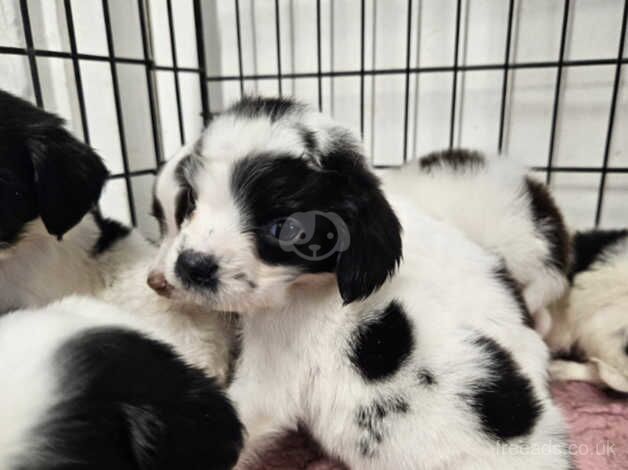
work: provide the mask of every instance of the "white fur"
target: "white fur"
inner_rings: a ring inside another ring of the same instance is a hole
[[[179,302],[158,296],[146,285],[146,277],[150,266],[157,255],[157,248],[145,240],[137,231],[133,231],[128,237],[120,241],[99,257],[100,268],[105,280],[105,287],[95,294],[98,298],[122,307],[140,321],[146,331],[175,347],[177,351],[189,363],[203,369],[209,376],[216,376],[220,383],[225,383],[229,370],[229,356],[232,339],[232,320],[229,315],[212,312],[196,304]]]
[[[97,256],[90,253],[100,233],[92,215],[88,214],[60,241],[47,233],[40,219],[30,223],[22,240],[15,246],[10,248],[0,260],[0,311],[41,306],[68,295],[77,294],[89,294],[123,308],[143,323],[145,330],[174,346],[187,362],[200,368],[223,383],[227,380],[232,330],[231,319],[226,315],[218,315],[194,304],[171,301],[155,295],[146,283],[146,276],[150,266],[158,256],[158,249],[145,239],[135,230],[128,236],[118,241],[108,250]]]
[[[388,194],[397,194],[414,201],[421,210],[461,230],[475,242],[504,259],[506,266],[523,289],[524,298],[530,311],[536,318],[547,322],[546,307],[561,296],[567,285],[565,274],[548,265],[547,260],[550,253],[550,247],[547,241],[535,226],[528,196],[524,186],[526,173],[516,162],[505,157],[487,159],[485,165],[453,170],[446,166],[423,172],[415,160],[400,169],[392,169],[380,172],[383,182]],[[549,327],[545,323],[541,328],[545,334]]]
[[[397,273],[368,299],[344,306],[332,274],[299,276],[293,267],[270,266],[257,257],[250,235],[243,233],[238,222],[243,215],[229,192],[229,167],[236,160],[269,149],[284,149],[296,141],[296,130],[289,125],[296,120],[314,126],[319,143],[332,141],[325,119],[304,109],[274,123],[227,114],[213,120],[197,148],[204,166],[193,182],[198,195],[196,212],[177,230],[171,225],[154,268],[162,271],[173,286],[172,298],[199,302],[212,308],[234,310],[242,314],[242,352],[230,391],[249,434],[248,450],[240,461],[243,469],[259,446],[280,430],[304,423],[327,452],[356,469],[490,469],[568,469],[563,421],[549,394],[546,379],[548,351],[536,332],[524,326],[515,300],[493,275],[500,261],[456,230],[401,200],[394,205],[404,228],[404,259]],[[487,358],[471,343],[479,334],[492,338],[511,354],[544,407],[531,435],[502,448],[481,432],[479,420],[461,397],[476,381],[487,380]],[[373,383],[363,379],[348,358],[356,329],[394,299],[401,301],[412,325],[415,347],[409,359],[392,378]],[[186,290],[177,279],[173,267],[180,250],[190,248],[220,258],[218,291],[210,294]],[[356,407],[398,395],[408,402],[408,412],[389,416],[381,422],[382,441],[373,456],[365,457],[358,449],[364,431],[356,425]],[[157,197],[166,205],[174,183],[169,165],[157,180]],[[434,374],[436,385],[419,384],[417,373],[424,367]],[[259,287],[253,290],[231,274],[242,272]],[[506,217],[512,208],[499,208],[490,218]],[[535,238],[531,240],[534,255],[544,249]],[[523,245],[517,255],[529,253]],[[289,152],[299,156],[299,146]],[[525,224],[520,232],[532,231]]]
[[[20,241],[15,245],[0,251],[0,312],[5,312],[16,308],[41,306],[69,294],[91,294],[102,285],[103,280],[94,258],[90,256],[89,252],[99,235],[96,225],[91,217],[86,217],[84,221],[66,233],[61,242],[47,232],[42,221],[38,218],[28,224]]]
[[[603,260],[596,262],[585,271],[579,273],[575,276],[573,285],[564,297],[552,307],[553,327],[546,339],[552,351],[556,352],[569,351],[575,344],[589,360],[585,365],[566,361],[554,361],[551,370],[554,378],[564,380],[583,380],[605,385],[620,391],[628,392],[628,356],[625,349],[628,342],[628,242],[624,239],[606,251]]]

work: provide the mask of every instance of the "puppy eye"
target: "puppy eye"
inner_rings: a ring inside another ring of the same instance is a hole
[[[183,221],[187,218],[195,211],[196,207],[196,196],[194,192],[191,188],[186,188],[179,192],[177,199],[175,211],[175,220],[178,228],[180,227]]]
[[[269,232],[272,237],[283,242],[292,242],[305,236],[305,231],[297,219],[289,218],[274,222],[269,227]]]

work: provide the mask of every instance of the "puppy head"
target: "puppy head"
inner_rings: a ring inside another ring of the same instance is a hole
[[[197,144],[183,149],[165,165],[156,181],[154,211],[161,224],[163,237],[159,256],[148,282],[160,294],[195,300],[219,310],[245,312],[267,307],[281,307],[295,289],[304,289],[334,280],[345,304],[366,297],[381,285],[395,269],[401,256],[400,224],[379,187],[379,182],[367,167],[358,141],[346,130],[305,106],[287,100],[246,98],[212,121]]]
[[[49,233],[59,238],[79,221],[98,199],[108,174],[101,160],[90,147],[78,141],[63,128],[63,120],[38,108],[23,100],[4,92],[0,91],[0,195],[0,250],[12,247],[19,239],[29,222],[40,216]]]

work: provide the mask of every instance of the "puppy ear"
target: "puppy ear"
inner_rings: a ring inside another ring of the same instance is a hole
[[[338,288],[345,304],[367,297],[381,286],[395,271],[402,256],[401,227],[399,220],[381,190],[379,180],[366,166],[361,155],[355,152],[338,156],[333,159],[336,167],[340,162],[345,167],[340,170],[351,178],[347,185],[353,195],[348,197],[353,215],[346,222],[349,228],[349,235],[348,247],[338,255],[336,269]]]
[[[35,175],[35,185],[40,215],[48,231],[59,238],[80,221],[99,199],[102,189],[108,176],[108,172],[99,156],[87,145],[80,142],[58,125],[45,131],[29,141],[29,147]]]

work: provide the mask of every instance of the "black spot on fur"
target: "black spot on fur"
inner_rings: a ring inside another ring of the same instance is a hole
[[[152,204],[151,211],[151,215],[157,220],[159,227],[160,235],[162,238],[165,234],[167,225],[166,226],[165,215],[162,204],[160,202],[157,197],[153,194]]]
[[[568,279],[573,280],[575,275],[588,269],[597,261],[604,261],[605,255],[614,245],[623,240],[628,239],[628,230],[593,230],[589,231],[576,233],[573,239],[572,250],[573,248],[573,260]]]
[[[510,439],[530,435],[542,411],[542,405],[535,396],[531,382],[523,376],[510,354],[491,338],[485,337],[480,337],[473,342],[486,354],[490,364],[488,374],[473,385],[472,390],[465,396],[478,416],[484,433],[499,441],[506,441]]]
[[[393,300],[383,311],[379,312],[376,318],[359,326],[352,338],[352,349],[349,357],[353,364],[364,378],[369,381],[377,381],[386,379],[395,374],[409,357],[414,347],[414,341],[411,325],[400,303]]]
[[[0,241],[11,244],[17,242],[25,224],[39,216],[43,221],[49,233],[59,238],[82,219],[97,201],[106,180],[108,173],[99,156],[88,146],[79,141],[63,128],[63,121],[55,115],[42,110],[23,100],[0,90],[0,196],[0,221]]]
[[[94,220],[98,227],[100,234],[92,250],[93,255],[99,255],[110,249],[116,242],[125,237],[130,233],[130,228],[117,221],[108,218],[104,218],[98,209],[96,209],[91,212]]]
[[[182,188],[176,196],[175,205],[175,223],[179,229],[181,225],[189,216],[190,218],[196,207],[196,194],[192,187],[188,185]]]
[[[449,149],[431,153],[419,159],[419,165],[421,169],[428,172],[437,169],[449,168],[455,171],[463,170],[478,169],[482,168],[486,163],[484,156],[480,152],[464,149]]]
[[[526,186],[526,190],[530,198],[530,202],[533,220],[537,229],[546,239],[550,247],[550,254],[546,261],[548,265],[553,266],[560,271],[566,273],[568,268],[570,251],[568,233],[562,215],[548,189],[544,184],[527,177],[525,181]]]
[[[184,220],[191,216],[196,207],[197,194],[193,184],[194,179],[202,164],[202,162],[197,155],[191,154],[182,158],[175,170],[175,178],[181,188],[176,197],[175,204],[175,223],[179,229]]]
[[[314,132],[304,126],[299,126],[298,130],[305,147],[308,153],[312,155],[317,153],[317,147],[318,149],[316,137]]]
[[[96,328],[82,333],[67,343],[57,354],[54,362],[63,366],[63,372],[59,380],[61,401],[47,413],[47,420],[36,432],[34,442],[44,442],[40,449],[25,458],[33,461],[22,467],[44,469],[77,468],[130,470],[143,469],[230,469],[235,464],[242,445],[242,428],[232,405],[216,385],[199,370],[184,363],[169,346],[147,338],[135,332],[117,328]]]
[[[385,435],[385,426],[384,421],[392,415],[402,415],[408,413],[409,409],[409,405],[405,399],[397,396],[384,399],[380,399],[367,406],[361,406],[357,408],[355,416],[355,423],[362,432],[358,442],[358,448],[361,454],[366,457],[371,457],[375,455],[377,446],[383,442]]]
[[[248,97],[247,97],[244,97],[228,109],[226,113],[238,114],[236,115],[249,118],[268,117],[273,122],[279,120],[287,114],[303,107],[304,106],[292,100],[285,98]]]
[[[523,323],[530,328],[534,328],[534,321],[529,311],[524,299],[521,288],[506,267],[503,264],[495,270],[494,273],[496,278],[504,287],[514,299],[518,306]]]

